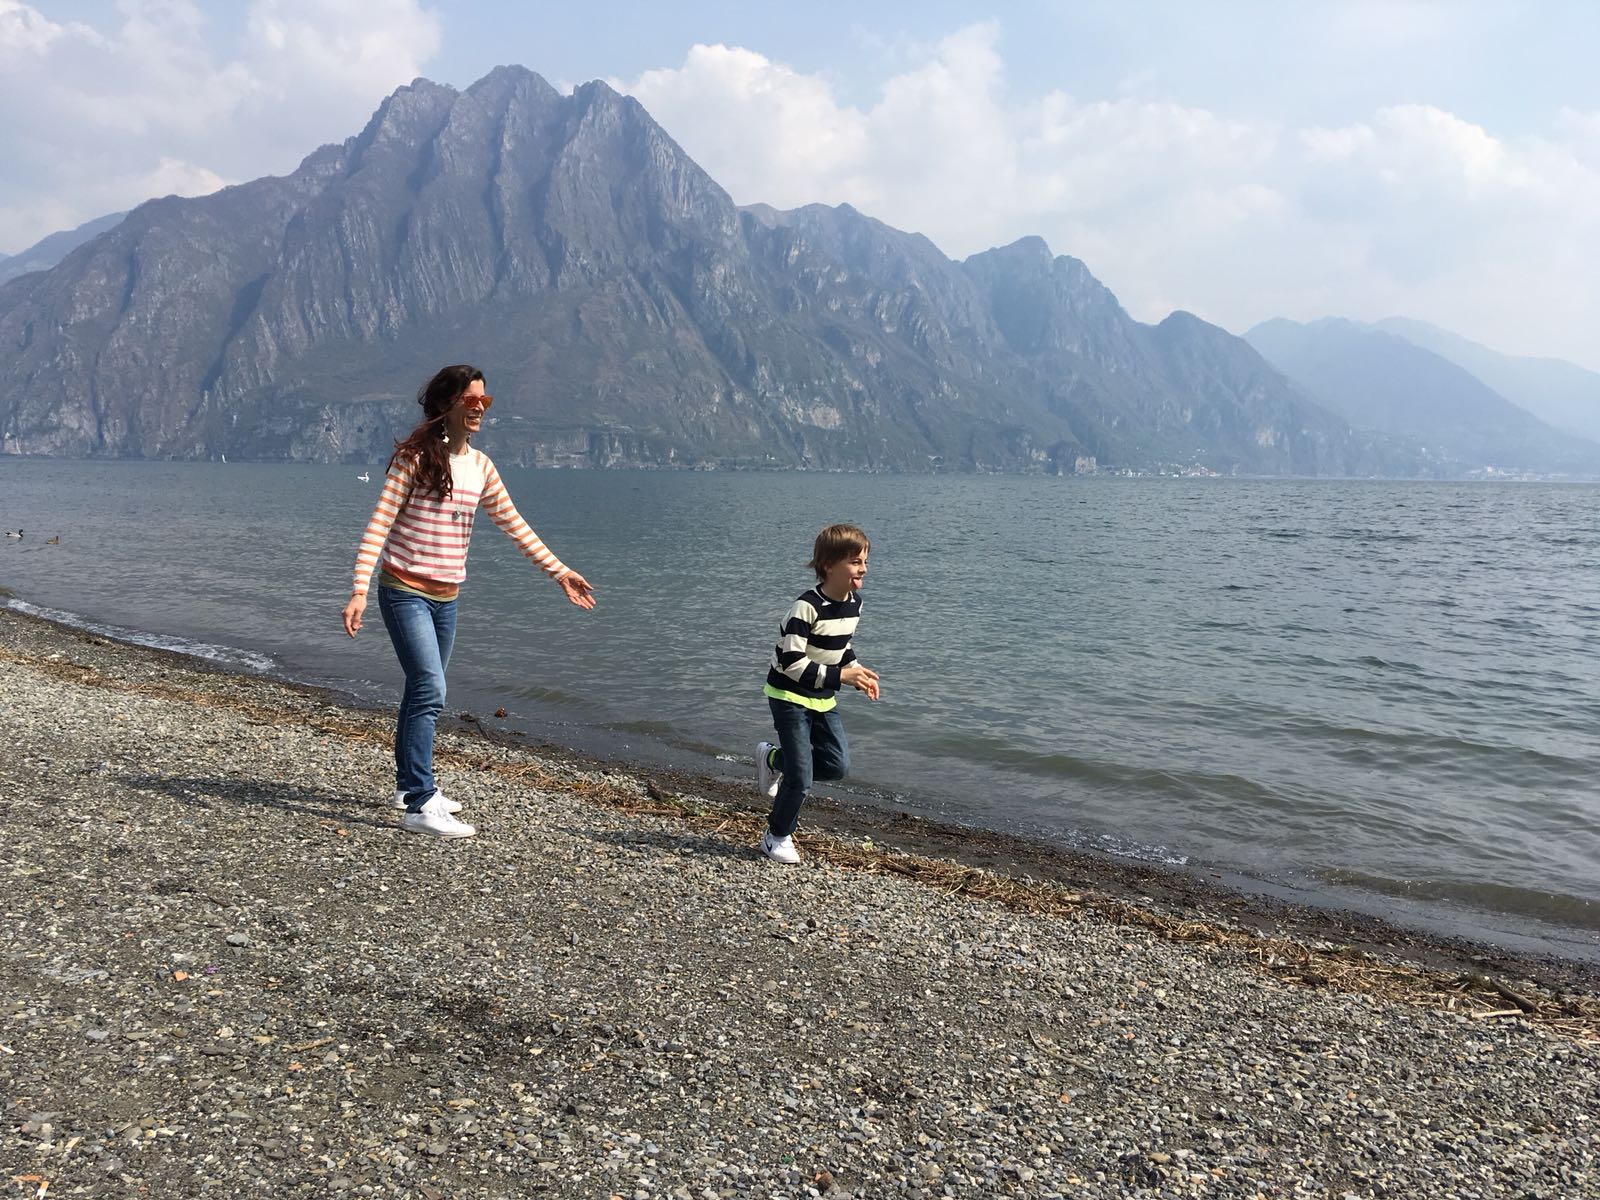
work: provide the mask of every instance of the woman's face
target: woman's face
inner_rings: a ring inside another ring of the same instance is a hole
[[[477,380],[471,382],[446,415],[447,431],[453,444],[464,443],[481,430],[484,416],[493,399],[486,394],[483,381]]]

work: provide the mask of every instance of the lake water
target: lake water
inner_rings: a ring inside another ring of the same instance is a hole
[[[480,516],[451,669],[451,711],[508,709],[508,725],[579,748],[724,775],[745,773],[753,743],[770,732],[760,686],[780,614],[809,581],[803,566],[814,530],[833,519],[857,522],[874,538],[857,652],[883,675],[883,700],[843,697],[860,800],[1085,848],[1243,876],[1281,894],[1379,911],[1422,926],[1600,959],[1600,488],[1581,485],[506,471],[503,476],[523,513],[557,553],[596,585],[598,609],[578,611]],[[0,546],[0,583],[19,603],[134,632],[234,663],[393,702],[400,676],[374,605],[357,641],[338,628],[357,538],[378,492],[354,467],[42,461],[0,458],[0,524],[28,535]]]

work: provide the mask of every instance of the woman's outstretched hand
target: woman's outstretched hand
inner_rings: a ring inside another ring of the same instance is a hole
[[[574,604],[585,609],[593,609],[596,603],[593,588],[583,576],[575,571],[570,571],[557,581],[569,600]]]
[[[364,595],[352,595],[344,608],[342,615],[343,625],[346,632],[351,638],[355,637],[361,626],[363,613],[367,603],[367,599]]]

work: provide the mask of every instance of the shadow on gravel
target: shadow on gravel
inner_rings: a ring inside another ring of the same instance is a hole
[[[189,806],[209,809],[224,805],[246,808],[275,808],[312,818],[387,830],[395,827],[393,823],[362,811],[367,805],[338,794],[267,781],[245,781],[199,777],[133,775],[122,777],[117,781],[133,790],[163,795]]]
[[[725,840],[701,835],[651,831],[608,831],[591,834],[592,839],[625,849],[634,849],[644,846],[666,851],[694,854],[699,857],[713,858],[737,862],[756,861],[755,847],[741,847]]]

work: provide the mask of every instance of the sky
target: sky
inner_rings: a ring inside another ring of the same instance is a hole
[[[847,203],[896,227],[925,234],[954,259],[1031,234],[1086,263],[1139,321],[1183,309],[1238,333],[1268,317],[1420,318],[1508,353],[1560,357],[1600,371],[1600,6],[1595,0],[1270,0],[1011,0],[1007,3],[762,3],[485,0],[0,0],[0,252],[15,254],[51,233],[164,194],[194,195],[293,168],[315,147],[357,134],[385,94],[421,75],[463,89],[501,63],[531,68],[564,92],[595,78],[635,97],[739,204]]]

